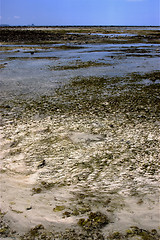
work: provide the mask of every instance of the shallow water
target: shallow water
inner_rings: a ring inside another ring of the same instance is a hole
[[[4,68],[1,69],[0,90],[1,98],[9,98],[13,96],[23,95],[27,96],[31,95],[52,94],[56,87],[67,82],[74,77],[81,76],[105,76],[109,77],[118,76],[124,76],[131,72],[139,72],[144,73],[160,69],[158,54],[158,44],[95,44],[73,45],[81,48],[77,49],[68,49],[54,48],[57,47],[61,47],[61,44],[50,44],[46,45],[2,45],[2,50],[0,54],[0,63],[3,64],[5,63]],[[50,70],[55,67],[74,66],[78,63],[76,61],[84,62],[91,61],[99,63],[102,63],[102,65],[83,67],[77,69],[61,70]],[[5,50],[3,47],[9,47]],[[133,50],[131,53],[127,52]],[[30,52],[36,52],[33,54]],[[65,45],[68,46],[73,46],[71,45]]]

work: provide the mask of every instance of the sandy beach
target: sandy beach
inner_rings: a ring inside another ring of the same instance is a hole
[[[98,240],[105,239],[145,239],[158,240],[160,236],[159,185],[160,103],[159,105],[160,91],[159,40],[158,35],[160,30],[156,28],[112,27],[66,27],[44,28],[0,28],[3,35],[0,40],[1,44],[0,61],[0,192],[0,233],[1,239],[16,239],[20,240],[39,239],[73,240],[88,239]]]

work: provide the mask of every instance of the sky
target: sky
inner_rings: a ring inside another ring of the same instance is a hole
[[[0,24],[17,25],[32,25],[41,26],[72,25],[110,25],[143,26],[160,26],[160,0],[0,0]]]

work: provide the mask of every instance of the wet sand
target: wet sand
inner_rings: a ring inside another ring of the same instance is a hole
[[[159,179],[158,170],[160,137],[159,133],[160,121],[160,107],[159,102],[160,82],[158,29],[142,28],[86,28],[72,28],[1,28],[5,33],[2,38],[0,68],[1,73],[0,86],[0,126],[1,212],[0,233],[1,239],[138,239],[159,239]]]

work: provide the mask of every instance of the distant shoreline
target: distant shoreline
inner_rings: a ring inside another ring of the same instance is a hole
[[[85,26],[10,26],[4,27],[0,26],[0,42],[3,43],[33,43],[45,43],[43,44],[50,43],[72,43],[81,44],[94,43],[121,44],[128,43],[126,44],[139,43],[146,43],[159,44],[160,42],[159,37],[159,33],[160,27],[144,26]],[[115,34],[120,34],[112,39],[107,34]],[[129,35],[126,37],[120,35],[121,33]]]

